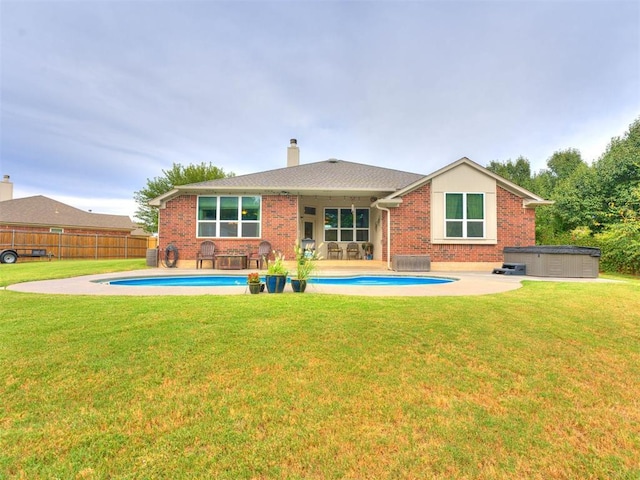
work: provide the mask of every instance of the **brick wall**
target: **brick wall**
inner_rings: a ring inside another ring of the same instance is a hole
[[[403,202],[396,208],[391,208],[391,256],[398,254],[410,255],[429,254],[424,251],[431,246],[430,216],[431,206],[431,184],[428,183],[402,197]],[[386,260],[386,235],[383,235],[383,260]],[[386,227],[387,221],[385,211],[382,225]]]
[[[523,246],[535,244],[535,210],[522,208],[522,199],[498,186],[496,199],[497,203],[497,223],[498,241],[496,245],[483,245],[431,244],[430,217],[431,184],[427,184],[403,197],[403,203],[397,208],[391,208],[391,229],[392,241],[391,256],[398,254],[411,255],[431,255],[431,262],[500,262],[503,258],[503,247],[508,246]],[[386,235],[383,235],[383,260],[387,261],[386,254]],[[383,225],[386,225],[386,211],[383,217]]]
[[[397,208],[391,208],[392,256],[396,254],[415,255],[430,255],[433,262],[502,262],[504,246],[523,246],[535,244],[535,210],[523,208],[521,198],[497,186],[497,217],[498,243],[494,245],[431,244],[430,218],[431,204],[431,185],[427,184],[403,197],[403,203]],[[281,250],[287,259],[291,259],[297,235],[299,210],[297,196],[265,195],[262,199],[262,237],[257,239],[236,239],[214,238],[217,252],[221,254],[246,254],[257,250],[259,242],[264,239],[270,242],[274,250]],[[160,210],[159,247],[162,252],[170,242],[178,247],[180,260],[195,260],[200,244],[205,238],[196,238],[196,219],[197,197],[193,195],[183,195],[169,201],[164,209]],[[382,259],[386,261],[386,212],[383,212]]]
[[[499,187],[497,189],[497,197],[498,213],[497,218],[498,240],[501,251],[504,246],[526,246],[535,245],[535,209],[526,209],[522,207],[522,199],[511,193]]]
[[[292,257],[297,234],[298,208],[297,197],[280,195],[263,195],[262,200],[262,238],[211,238],[216,246],[216,253],[222,254],[241,255],[257,251],[259,243],[263,240],[270,241],[273,249],[282,251],[288,259]],[[180,260],[195,260],[201,242],[209,239],[197,237],[197,195],[182,195],[167,202],[165,208],[160,210],[159,221],[159,249],[163,252],[169,243],[173,243],[178,248]]]
[[[298,196],[271,195],[273,196],[262,196],[262,213],[263,217],[262,228],[262,238],[270,242],[274,250],[278,250],[282,252],[288,260],[294,257],[294,247],[297,239],[298,219],[299,215]]]
[[[168,244],[173,243],[178,249],[180,259],[195,259],[201,240],[196,240],[196,224],[197,196],[193,195],[182,195],[168,201],[164,209],[159,209],[159,226],[158,245],[161,252],[165,250]]]

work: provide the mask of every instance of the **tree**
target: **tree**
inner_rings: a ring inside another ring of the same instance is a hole
[[[531,187],[531,170],[529,160],[521,156],[514,161],[508,160],[503,163],[496,161],[491,161],[486,168],[491,171],[514,183],[523,188],[530,189]]]
[[[533,176],[531,190],[544,198],[558,201],[560,196],[560,203],[553,206],[536,209],[536,240],[542,244],[557,243],[563,243],[569,234],[568,225],[574,225],[577,220],[582,199],[578,198],[580,193],[575,191],[572,184],[568,179],[576,173],[576,179],[590,167],[582,160],[580,151],[570,148],[565,150],[556,151],[547,161],[547,167]]]
[[[611,217],[618,217],[619,221],[610,224],[600,233],[595,235],[595,239],[602,252],[601,265],[604,269],[634,274],[640,274],[640,186],[635,186],[629,193],[633,207],[621,208],[612,205]]]
[[[197,165],[192,165],[185,166],[174,163],[171,169],[167,170],[162,170],[163,176],[147,179],[146,187],[134,193],[134,199],[139,207],[135,215],[142,223],[145,229],[150,232],[157,232],[158,228],[158,210],[147,205],[149,201],[161,195],[170,191],[176,186],[202,182],[217,179],[236,176],[233,172],[225,173],[224,170],[211,164],[202,163]]]
[[[612,207],[619,209],[629,209],[637,211],[640,207],[638,200],[634,193],[640,184],[640,118],[630,125],[628,132],[622,137],[614,137],[602,156],[594,165],[595,170],[601,186],[602,198],[601,208],[604,213]],[[616,222],[622,221],[616,215]]]
[[[638,236],[640,231],[640,118],[634,121],[622,137],[614,137],[603,155],[592,165],[587,164],[576,149],[557,150],[547,161],[547,167],[526,181],[530,173],[527,160],[521,157],[514,163],[510,161],[505,163],[491,162],[488,169],[545,198],[556,201],[553,206],[536,209],[536,241],[543,244],[560,243],[573,243],[576,239],[575,231],[588,232],[587,237],[578,240],[586,242],[599,242],[608,253],[603,255],[603,262],[609,266],[616,264],[618,269],[636,272],[640,270],[640,249]]]
[[[569,175],[563,178],[559,174],[551,198],[556,201],[552,209],[559,223],[558,227],[564,231],[570,231],[577,227],[587,227],[596,234],[604,230],[610,225],[623,222],[625,217],[619,212],[630,211],[639,211],[640,207],[636,193],[640,180],[640,118],[632,123],[628,131],[621,137],[614,137],[603,155],[591,166],[587,166],[584,162],[578,161],[573,151],[557,152],[564,155],[555,155],[555,163],[550,159],[550,166],[565,174],[569,170],[573,169]]]
[[[579,151],[575,149],[570,148],[566,150],[556,151],[547,161],[547,166],[552,175],[556,180],[562,180],[568,178],[580,165],[585,164]]]
[[[557,182],[551,196],[555,203],[552,207],[552,211],[554,219],[554,228],[556,232],[568,232],[578,227],[587,227],[593,231],[599,231],[606,220],[606,214],[603,210],[603,205],[601,187],[595,169],[583,163],[568,177]]]
[[[552,192],[555,180],[550,171],[544,170],[537,174],[532,176],[529,160],[521,156],[514,161],[510,160],[503,163],[496,161],[492,161],[487,167],[487,169],[518,185],[531,191],[545,198]],[[544,243],[555,236],[554,218],[548,207],[540,207],[536,209],[536,241],[540,243]]]

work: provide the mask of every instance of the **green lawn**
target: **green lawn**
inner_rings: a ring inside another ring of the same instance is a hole
[[[640,280],[629,279],[623,283],[565,283],[525,281],[524,288],[503,294],[474,297],[381,298],[317,295],[274,295],[139,297],[107,297],[36,295],[0,290],[0,478],[255,479],[305,478],[324,479],[516,479],[640,479]],[[0,285],[55,275],[94,273],[144,267],[142,262],[40,262],[0,266]]]

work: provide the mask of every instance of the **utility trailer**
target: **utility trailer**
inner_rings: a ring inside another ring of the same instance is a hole
[[[19,257],[32,257],[39,258],[48,257],[49,262],[54,254],[47,253],[46,249],[27,249],[9,248],[0,251],[0,263],[12,264],[17,262]]]

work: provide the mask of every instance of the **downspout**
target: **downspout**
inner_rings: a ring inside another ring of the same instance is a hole
[[[387,270],[391,270],[390,248],[391,242],[391,230],[390,213],[390,209],[380,206],[376,201],[374,206],[378,209],[387,213],[387,251]]]

